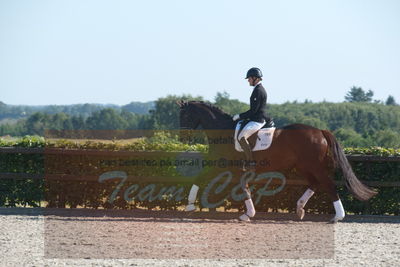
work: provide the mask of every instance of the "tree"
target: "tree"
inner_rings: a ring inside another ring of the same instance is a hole
[[[224,91],[225,92],[218,92],[214,99],[214,105],[215,105],[220,108],[227,113],[232,114],[236,114],[241,113],[246,111],[249,107],[247,104],[243,103],[236,99],[230,99],[230,97],[228,93]]]
[[[334,134],[339,141],[343,146],[357,147],[364,146],[366,145],[366,141],[362,136],[352,129],[348,129],[340,128],[334,132]]]
[[[298,115],[297,117],[296,115],[295,121],[296,123],[300,123],[312,126],[318,128],[323,129],[327,129],[327,125],[324,121],[323,123],[319,118],[316,118],[308,116]]]
[[[389,129],[384,129],[386,130],[381,130],[376,132],[374,136],[374,139],[377,145],[379,146],[391,148],[399,148],[400,146],[400,134],[399,134],[396,132]]]
[[[70,121],[70,119],[68,115],[64,113],[57,113],[53,115],[52,115],[51,119],[48,123],[49,128],[59,130],[65,130],[72,129],[72,125]]]
[[[152,109],[154,106],[154,102],[152,101],[150,102],[144,102],[146,103],[138,102],[132,102],[126,105],[122,106],[121,107],[122,110],[124,110],[139,114],[147,114],[151,108]]]
[[[86,124],[87,128],[93,130],[119,130],[126,129],[127,127],[127,123],[116,110],[109,108],[107,108],[100,111],[95,112],[87,119]]]
[[[393,96],[389,95],[385,103],[387,105],[397,105],[397,104]]]
[[[77,130],[81,130],[85,129],[85,122],[84,118],[80,115],[78,116],[73,116],[71,120],[73,128],[73,129]]]
[[[23,134],[27,134],[44,136],[44,133],[45,129],[49,129],[50,119],[51,121],[51,116],[47,114],[39,112],[36,112],[27,119],[26,124],[26,133]]]
[[[370,91],[366,92],[360,87],[353,86],[347,94],[346,93],[345,99],[346,101],[351,102],[371,102],[374,94],[373,91],[369,90]]]
[[[177,96],[173,95],[168,95],[167,97],[159,98],[155,103],[155,108],[150,111],[150,116],[152,127],[152,129],[162,130],[173,129],[179,129],[179,106],[175,103],[179,100],[187,101],[194,100],[202,100],[202,97],[193,97],[190,95]]]

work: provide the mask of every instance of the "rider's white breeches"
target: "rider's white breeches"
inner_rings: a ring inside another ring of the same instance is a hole
[[[238,141],[239,140],[243,137],[244,137],[247,139],[253,134],[259,130],[264,126],[266,122],[265,121],[261,123],[259,122],[251,121],[246,124],[246,125],[240,133],[238,137]]]

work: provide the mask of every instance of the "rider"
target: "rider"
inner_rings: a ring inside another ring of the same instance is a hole
[[[246,125],[241,132],[238,137],[239,142],[244,152],[246,159],[249,164],[245,164],[244,170],[255,170],[256,163],[254,162],[252,152],[249,144],[247,139],[253,134],[263,127],[267,121],[271,119],[267,116],[266,107],[267,95],[265,90],[261,83],[262,77],[263,76],[261,70],[258,68],[252,67],[254,68],[249,69],[247,73],[246,78],[253,89],[250,99],[250,110],[243,113],[234,115],[233,120],[235,121],[239,119],[246,120],[250,120]]]

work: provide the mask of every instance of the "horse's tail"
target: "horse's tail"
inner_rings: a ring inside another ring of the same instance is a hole
[[[342,148],[332,133],[326,130],[321,130],[326,139],[330,148],[335,168],[341,168],[345,181],[346,186],[351,193],[358,199],[362,201],[366,201],[378,193],[371,189],[362,183],[355,175],[350,164],[347,159]]]

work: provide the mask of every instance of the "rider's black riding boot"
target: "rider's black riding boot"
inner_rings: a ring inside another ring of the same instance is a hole
[[[243,165],[243,171],[255,171],[255,164],[250,146],[246,138],[244,137],[242,137],[239,141],[239,143],[241,146],[244,152],[246,158],[246,162]]]

